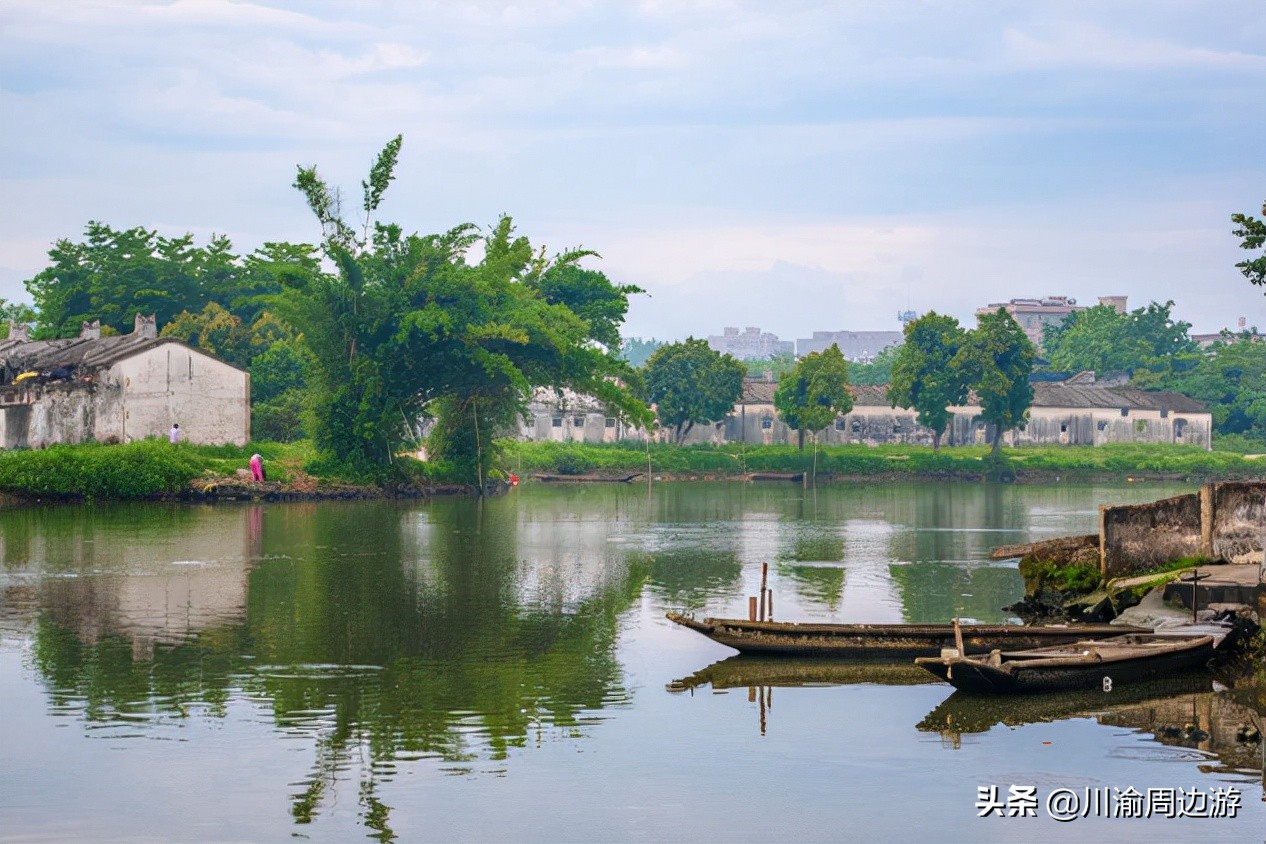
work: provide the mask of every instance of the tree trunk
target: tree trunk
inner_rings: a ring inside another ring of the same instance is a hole
[[[1001,440],[1003,432],[1000,427],[996,427],[993,439],[991,453],[996,458],[1000,453]]]
[[[934,453],[938,452],[943,432],[933,430],[933,441],[932,445]]]
[[[805,443],[805,432],[802,428],[797,431],[798,439],[798,447],[799,451],[803,452]]]

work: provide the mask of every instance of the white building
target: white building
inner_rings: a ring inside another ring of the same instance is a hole
[[[32,448],[91,440],[102,442],[124,442],[164,435],[178,422],[184,440],[205,444],[245,444],[250,438],[250,374],[174,339],[157,336],[155,318],[138,315],[132,334],[101,338],[99,322],[85,323],[78,338],[30,341],[25,326],[11,326],[9,339],[0,342],[0,445],[4,448]]]

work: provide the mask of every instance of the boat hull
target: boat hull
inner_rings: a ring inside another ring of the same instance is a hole
[[[1109,691],[1114,687],[1168,677],[1203,667],[1213,657],[1214,639],[1206,636],[1185,641],[1172,638],[1164,640],[1170,647],[1157,646],[1153,651],[1140,651],[1134,656],[1115,658],[1100,655],[1100,646],[1110,652],[1113,644],[1112,639],[1088,643],[1086,656],[1068,656],[1052,648],[1052,655],[1046,658],[1027,656],[1021,660],[1010,659],[1008,654],[999,654],[997,662],[984,658],[948,658],[926,657],[916,659],[916,664],[962,691],[972,694],[1018,694],[1099,689]],[[1140,639],[1145,637],[1126,636],[1121,639]]]
[[[812,624],[709,618],[701,619],[670,612],[667,617],[676,623],[696,631],[721,644],[744,653],[788,657],[828,658],[885,662],[909,661],[915,657],[937,655],[945,649],[957,647],[952,624]],[[1090,637],[1145,631],[1134,628],[1104,625],[1039,626],[1006,625],[960,625],[966,654],[985,653],[998,648],[1026,649],[1071,642]]]

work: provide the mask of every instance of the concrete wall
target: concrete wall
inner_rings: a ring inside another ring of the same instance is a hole
[[[1210,413],[1180,413],[1132,408],[1123,413],[1121,409],[1033,407],[1030,411],[1029,420],[1024,429],[1016,431],[1013,438],[1016,444],[1039,444],[1098,445],[1129,442],[1146,443],[1174,443],[1198,445],[1209,451],[1212,443],[1212,422]]]
[[[547,412],[535,411],[530,421],[521,424],[519,434],[522,439],[534,441],[578,442],[595,443],[614,442],[626,439],[642,439],[641,432],[616,418],[593,412]]]
[[[119,390],[109,385],[68,382],[55,382],[47,385],[35,385],[28,389],[7,394],[8,401],[0,406],[0,448],[40,448],[51,444],[80,442],[89,439],[101,439],[99,422],[103,415],[118,414],[122,395]]]
[[[1193,493],[1141,505],[1116,506],[1104,505],[1099,507],[1100,527],[1100,569],[1105,578],[1119,577],[1141,571],[1188,556],[1200,555],[1202,547],[1200,494]]]
[[[1117,577],[1189,556],[1202,556],[1235,564],[1261,565],[1263,558],[1263,534],[1266,529],[1266,481],[1250,482],[1222,482],[1203,485],[1200,492],[1141,505],[1100,506],[1100,550],[1101,570],[1106,578]]]
[[[1266,482],[1220,482],[1206,485],[1201,490],[1202,518],[1201,522],[1202,554],[1231,563],[1263,565],[1263,534],[1266,530]]]
[[[249,441],[249,374],[178,343],[163,343],[120,361],[110,368],[104,380],[121,388],[123,399],[122,413],[105,418],[99,415],[97,439],[115,437],[121,442],[153,436],[166,436],[173,423],[179,423],[185,439],[190,442],[210,444],[231,443],[241,445]]]

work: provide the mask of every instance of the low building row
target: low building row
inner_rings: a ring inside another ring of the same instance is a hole
[[[1178,443],[1212,449],[1212,414],[1198,402],[1178,393],[1146,391],[1129,386],[1065,383],[1034,383],[1034,398],[1025,427],[1004,434],[1005,445],[1102,445],[1112,443]],[[529,418],[518,431],[522,440],[596,443],[646,439],[647,433],[608,414],[598,402],[572,394],[541,391],[529,406]],[[916,411],[890,406],[886,386],[852,386],[854,408],[817,435],[821,444],[932,444],[932,430],[918,423]],[[766,379],[745,379],[742,396],[725,420],[695,426],[685,439],[687,443],[795,444],[799,435],[779,419],[772,399],[777,384]],[[952,419],[941,441],[946,446],[991,443],[993,430],[983,419],[979,404],[951,407]],[[652,439],[670,439],[670,431],[651,432]]]

